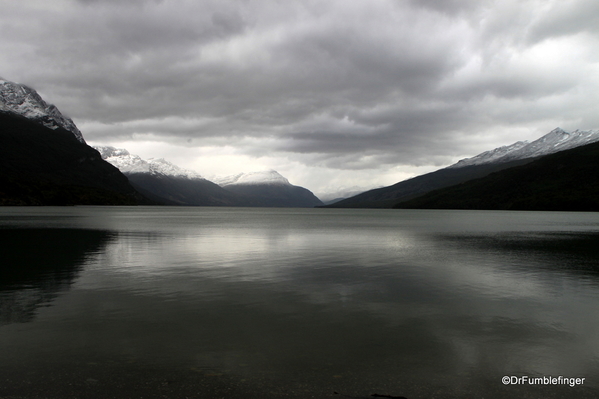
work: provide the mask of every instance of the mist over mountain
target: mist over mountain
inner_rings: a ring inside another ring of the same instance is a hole
[[[115,166],[125,175],[136,189],[150,199],[166,205],[211,206],[246,206],[249,201],[223,189],[216,184],[204,178],[194,171],[181,168],[163,159],[151,159],[145,160],[137,155],[130,154],[126,149],[119,149],[109,146],[96,146],[95,149],[99,151],[103,159]]]
[[[337,190],[333,192],[329,192],[325,194],[319,194],[318,197],[325,205],[330,205],[348,198],[353,197],[364,192],[369,191],[373,189],[372,187],[367,188],[355,186],[351,187]]]
[[[216,180],[224,189],[252,199],[258,206],[273,207],[311,207],[324,205],[311,191],[303,187],[293,185],[284,177],[274,170],[256,172],[243,173],[222,178]]]
[[[127,150],[106,146],[95,147],[106,161],[117,167],[125,174],[136,189],[151,199],[170,205],[233,206],[268,207],[312,207],[323,203],[305,188],[291,185],[287,179],[275,171],[242,173],[217,179],[213,182],[206,179],[194,171],[181,168],[163,159],[151,159],[145,160],[138,156],[130,154]]]
[[[242,185],[291,185],[287,179],[274,170],[270,170],[266,171],[262,171],[243,173],[215,178],[213,181],[221,186]]]

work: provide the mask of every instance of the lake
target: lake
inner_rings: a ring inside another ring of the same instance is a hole
[[[472,211],[152,207],[0,207],[1,278],[0,283],[0,398],[373,398],[372,394],[411,398],[599,398],[599,213]]]

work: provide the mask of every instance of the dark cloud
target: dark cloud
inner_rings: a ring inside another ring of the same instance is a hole
[[[597,42],[599,6],[595,0],[547,1],[450,0],[318,1],[275,2],[264,0],[174,0],[166,1],[69,0],[16,2],[0,0],[0,51],[6,55],[0,62],[3,77],[32,85],[79,124],[88,127],[83,133],[88,141],[121,141],[150,140],[188,147],[234,147],[237,154],[260,158],[275,154],[308,168],[315,164],[338,169],[376,169],[375,165],[436,165],[460,157],[529,137],[515,137],[523,132],[534,135],[559,125],[567,129],[599,127],[593,105],[597,102],[599,46]]]
[[[410,0],[410,3],[415,7],[421,7],[454,16],[463,13],[471,12],[485,6],[490,3],[490,1],[480,0]]]

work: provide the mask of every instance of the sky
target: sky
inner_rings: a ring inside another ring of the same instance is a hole
[[[593,0],[137,0],[0,0],[0,77],[31,86],[75,122],[90,145],[113,145],[145,158],[162,158],[209,178],[245,172],[273,169],[319,195],[338,191],[384,186],[455,163],[460,159],[521,140],[534,140],[558,126],[569,131],[599,129],[599,1]]]

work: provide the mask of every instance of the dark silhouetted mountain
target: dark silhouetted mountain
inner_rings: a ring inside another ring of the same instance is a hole
[[[557,128],[542,137],[530,143],[523,141],[484,152],[474,157],[461,160],[455,164],[443,169],[403,181],[387,187],[371,190],[350,198],[335,203],[327,206],[338,208],[389,208],[400,202],[415,198],[428,192],[483,177],[491,173],[528,163],[541,156],[573,148],[594,142],[599,141],[599,130],[579,131],[569,132]]]
[[[80,141],[72,132],[59,127],[51,129],[26,117],[9,112],[0,112],[0,205],[47,205],[106,204],[135,204],[146,201],[129,183],[126,177],[113,166],[102,160],[98,152]]]
[[[129,173],[127,176],[132,185],[139,191],[149,198],[163,203],[167,205],[208,206],[250,206],[252,203],[251,199],[247,199],[226,190],[214,183],[205,179],[191,179],[160,174],[140,173]]]
[[[348,188],[340,188],[336,190],[323,193],[318,195],[318,198],[326,205],[333,204],[348,198],[353,197],[364,192],[372,190],[374,186],[366,187],[353,186]],[[379,188],[383,186],[379,186],[375,188]]]
[[[473,179],[485,176],[493,172],[530,162],[532,160],[519,160],[500,164],[488,164],[467,166],[462,168],[453,169],[447,168],[442,169],[397,183],[391,186],[371,190],[327,206],[334,208],[390,208],[400,201],[414,198],[432,190],[450,186]]]
[[[477,209],[522,210],[579,211],[599,211],[599,143],[594,143],[544,156],[528,164],[503,170],[489,175],[485,177],[442,189],[433,191],[414,199],[396,204],[395,208],[446,209]]]
[[[223,178],[217,180],[217,183],[222,187],[227,190],[251,199],[255,203],[251,206],[274,207],[312,207],[324,205],[311,191],[303,187],[293,185],[284,177],[274,170],[269,171],[244,173]]]

